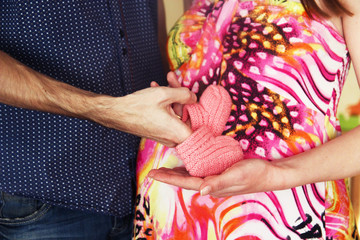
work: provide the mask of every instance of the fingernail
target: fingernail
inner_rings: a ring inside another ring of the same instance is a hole
[[[200,190],[200,194],[201,196],[205,196],[209,194],[211,190],[211,187],[209,186],[207,186],[205,187]]]

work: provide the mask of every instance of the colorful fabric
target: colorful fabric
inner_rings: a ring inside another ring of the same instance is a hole
[[[234,138],[240,142],[245,158],[258,158],[273,161],[306,151],[322,144],[339,135],[341,130],[335,115],[340,95],[349,66],[349,54],[343,38],[328,21],[308,18],[301,3],[291,1],[259,0],[242,2],[238,0],[211,1],[197,0],[178,22],[170,33],[168,46],[171,65],[178,75],[182,84],[200,95],[208,84],[218,84],[227,89],[232,98],[233,104],[232,111],[223,134]],[[310,184],[287,190],[241,195],[224,198],[214,198],[210,196],[200,196],[198,192],[182,189],[146,178],[148,171],[153,168],[183,166],[182,162],[176,155],[174,150],[152,141],[143,139],[139,150],[137,172],[138,189],[136,215],[136,239],[262,239],[266,240],[279,239],[359,239],[349,198],[347,181],[343,180]]]

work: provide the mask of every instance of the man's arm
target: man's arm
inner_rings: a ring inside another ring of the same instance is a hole
[[[91,120],[107,127],[156,140],[169,146],[174,146],[184,140],[191,134],[191,130],[180,120],[176,116],[170,106],[174,103],[188,104],[196,102],[196,96],[186,88],[172,88],[162,87],[145,89],[123,97],[115,97],[97,94],[74,87],[68,84],[57,81],[45,75],[35,71],[24,65],[5,53],[0,51],[0,102],[17,107],[46,112],[84,119]]]

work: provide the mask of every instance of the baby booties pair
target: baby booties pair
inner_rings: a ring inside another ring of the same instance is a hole
[[[225,125],[230,115],[232,103],[231,98],[227,91],[221,86],[210,85],[205,90],[201,96],[198,103],[183,106],[183,114],[182,119],[185,123],[188,119],[191,123],[191,127],[194,132],[183,142],[176,147],[176,152],[183,161],[186,169],[192,176],[203,177],[211,175],[216,175],[221,173],[235,163],[243,158],[243,153],[238,141],[229,136],[221,135],[225,127]]]

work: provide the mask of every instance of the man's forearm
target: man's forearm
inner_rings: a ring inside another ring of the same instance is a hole
[[[43,74],[39,73],[20,63],[6,54],[0,51],[0,102],[17,107],[58,114],[90,120],[98,123],[104,126],[133,134],[138,136],[145,137],[158,141],[169,146],[174,146],[183,141],[191,134],[191,129],[176,117],[171,107],[173,103],[190,104],[196,102],[196,95],[186,88],[175,88],[163,87],[149,88],[141,90],[123,97],[115,97],[97,94],[74,87],[68,84],[57,81]]]
[[[0,51],[0,102],[17,107],[47,112],[81,118],[87,118],[88,112],[91,111],[91,106],[90,102],[100,97],[105,97],[72,86],[68,84],[57,81],[45,75],[35,71],[28,67],[22,64],[5,53]]]

